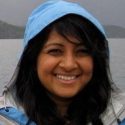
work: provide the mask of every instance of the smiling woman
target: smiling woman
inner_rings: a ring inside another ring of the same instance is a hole
[[[84,87],[90,80],[92,76],[93,68],[93,60],[91,56],[86,52],[86,50],[84,46],[78,43],[72,38],[70,38],[70,41],[66,39],[60,35],[55,31],[52,31],[49,35],[48,39],[41,52],[38,58],[37,69],[39,78],[44,87],[48,90],[53,94],[60,97],[65,98],[69,97],[70,98],[76,95],[80,90],[84,88]],[[70,18],[71,20],[72,16],[69,16]]]
[[[108,45],[104,30],[100,23],[90,14],[83,8],[77,4],[61,0],[59,1],[49,1],[41,5],[33,11],[28,21],[25,32],[24,43],[25,47],[13,77],[9,85],[3,93],[4,96],[0,98],[1,100],[0,111],[1,119],[6,121],[10,120],[11,122],[23,125],[90,125],[88,124],[97,125],[112,125],[120,121],[117,117],[123,118],[124,112],[124,106],[121,101],[116,103],[111,97],[112,90],[114,89],[111,77],[109,65],[109,52]],[[117,111],[118,112],[114,113],[114,106]],[[109,116],[111,117],[110,121],[108,120]],[[111,102],[115,102],[115,104]]]

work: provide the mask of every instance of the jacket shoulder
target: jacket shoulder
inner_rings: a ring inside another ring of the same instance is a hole
[[[19,125],[17,123],[3,116],[1,112],[5,107],[5,97],[4,96],[0,96],[0,125]]]
[[[102,119],[104,123],[104,125],[117,125],[117,119],[120,119],[122,121],[125,117],[125,93],[123,92],[119,92],[117,93],[112,93],[112,96],[106,111],[102,114]]]
[[[13,102],[14,100],[13,101],[7,98],[7,96],[4,96],[0,98],[0,125],[2,124],[3,125],[27,125],[25,124],[29,123],[29,119],[28,117],[22,108],[21,106],[21,108],[18,106],[15,107],[13,104],[15,103]],[[30,121],[30,125],[36,125],[36,123],[32,121]]]
[[[10,121],[10,120],[6,118],[1,115],[0,116],[0,125],[20,125],[14,122],[15,121]]]

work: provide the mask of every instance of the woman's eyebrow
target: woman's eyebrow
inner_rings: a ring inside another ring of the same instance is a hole
[[[44,48],[46,48],[52,46],[58,46],[63,47],[63,44],[57,43],[49,43],[47,44],[46,44]]]

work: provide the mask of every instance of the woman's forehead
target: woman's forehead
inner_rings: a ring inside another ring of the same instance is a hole
[[[80,45],[78,44],[83,45],[83,40],[79,39],[81,38],[75,37],[73,34],[72,36],[68,34],[63,34],[59,33],[55,30],[52,30],[48,36],[48,39],[46,43],[47,44],[56,42],[57,43],[63,42],[62,43],[65,41],[69,42],[73,44]]]

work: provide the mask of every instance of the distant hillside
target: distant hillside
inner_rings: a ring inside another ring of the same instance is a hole
[[[0,39],[14,39],[23,38],[24,32],[24,27],[20,27],[9,24],[4,22],[0,21]],[[108,38],[125,38],[125,28],[117,26],[111,25],[105,25],[104,27],[106,31],[106,34]]]
[[[125,28],[119,26],[111,25],[105,25],[104,27],[108,38],[125,38]]]
[[[13,38],[11,39],[18,38],[23,38],[24,30],[24,29],[25,28],[16,26],[3,22],[4,21],[0,21],[0,39],[9,39]]]

